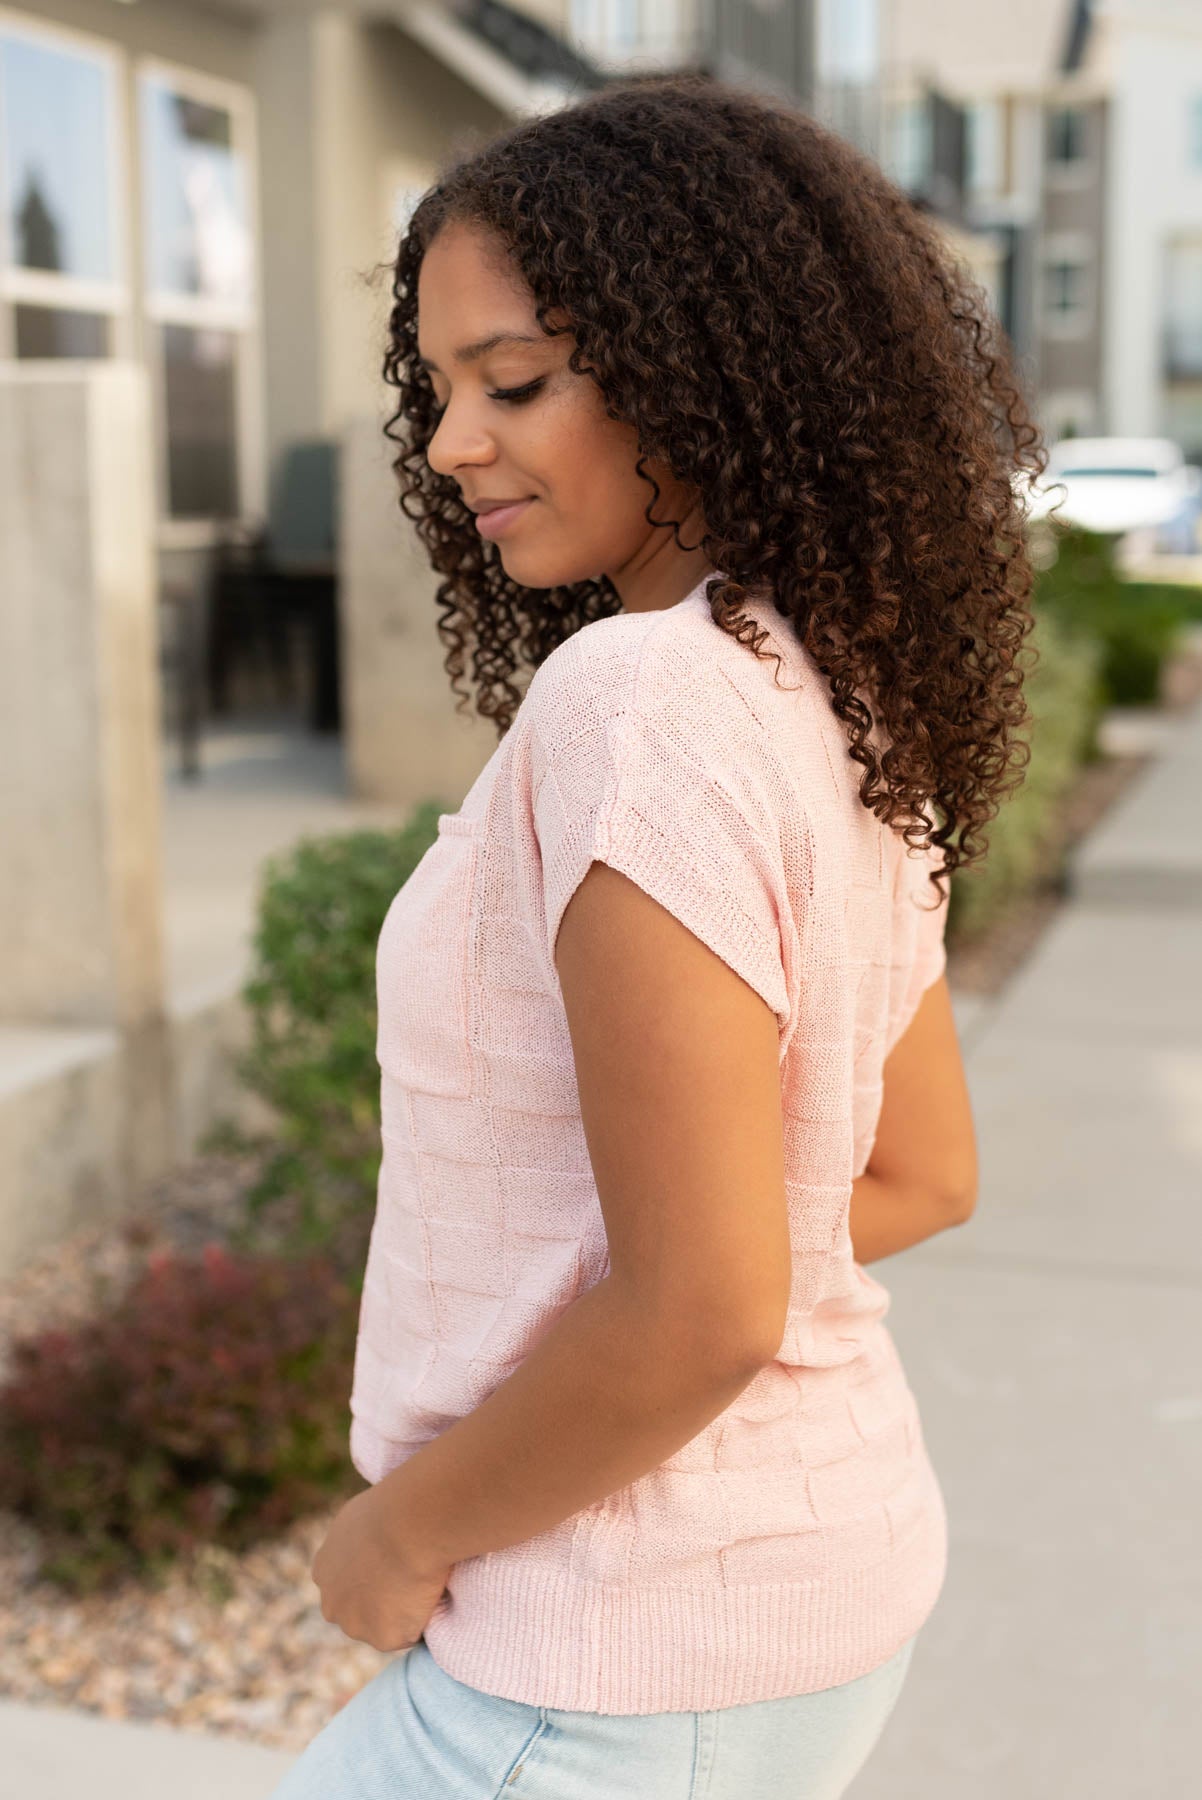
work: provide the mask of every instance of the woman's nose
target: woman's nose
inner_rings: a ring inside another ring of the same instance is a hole
[[[475,466],[490,463],[496,452],[488,434],[465,413],[459,412],[452,418],[450,405],[443,411],[427,448],[427,461],[436,472],[452,476],[460,466]]]

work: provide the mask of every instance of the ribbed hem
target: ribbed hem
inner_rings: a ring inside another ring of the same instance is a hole
[[[883,1665],[923,1626],[940,1595],[947,1567],[947,1521],[942,1495],[931,1470],[930,1499],[917,1529],[879,1564],[819,1582],[730,1586],[694,1590],[580,1582],[562,1570],[499,1562],[495,1554],[465,1560],[454,1568],[453,1597],[432,1616],[423,1633],[428,1649],[445,1673],[483,1692],[535,1706],[613,1714],[706,1710],[818,1691],[855,1679]]]

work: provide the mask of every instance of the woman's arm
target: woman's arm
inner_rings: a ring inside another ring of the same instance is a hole
[[[932,1191],[922,1188],[905,1189],[894,1182],[882,1179],[868,1169],[854,1181],[849,1224],[855,1260],[862,1265],[893,1255],[965,1221],[970,1214],[964,1211],[950,1210]]]
[[[524,1541],[661,1465],[725,1409],[781,1346],[791,1277],[776,1018],[761,998],[669,912],[610,866],[594,863],[566,907],[555,952],[575,1059],[581,1115],[609,1243],[610,1272],[559,1315],[515,1371],[484,1400],[376,1485],[394,1496],[398,1549],[413,1567],[436,1571],[467,1557]],[[870,1167],[853,1189],[852,1245],[860,1262],[896,1251],[964,1217],[970,1192],[955,1071],[960,1060],[945,982],[933,984],[886,1066],[886,1092]]]
[[[895,1253],[970,1218],[976,1204],[978,1165],[971,1105],[946,975],[927,987],[909,1025],[885,1062],[883,1102],[872,1151],[865,1172],[854,1182],[849,1225],[855,1259],[862,1265]]]
[[[662,1464],[731,1404],[768,1356],[729,1362],[662,1328],[609,1275],[587,1290],[562,1313],[510,1376],[473,1410],[429,1442],[377,1485],[395,1494],[399,1550],[417,1570],[439,1570],[464,1558],[523,1542]]]
[[[609,1272],[561,1313],[514,1372],[482,1402],[377,1484],[394,1493],[398,1551],[430,1569],[526,1540],[659,1466],[723,1411],[781,1346],[791,1277],[776,1017],[761,996],[660,904],[609,864],[593,863],[566,905],[555,951],[575,1062],[580,1111],[609,1244]]]

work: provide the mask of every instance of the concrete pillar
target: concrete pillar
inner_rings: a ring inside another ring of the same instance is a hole
[[[130,362],[0,368],[0,812],[4,849],[0,862],[0,1021],[22,1027],[89,1027],[115,1030],[121,1045],[118,1134],[123,1150],[119,1176],[132,1186],[166,1168],[171,1150],[170,1058],[165,1022],[161,847],[161,757],[150,398],[146,369]]]
[[[438,799],[454,811],[499,742],[495,726],[473,713],[456,713],[457,699],[443,665],[446,650],[437,634],[437,584],[411,522],[399,511],[396,478],[387,464],[397,451],[382,431],[384,414],[354,418],[342,435],[340,498],[340,602],[345,756],[352,792],[358,797],[412,807],[427,799]]]

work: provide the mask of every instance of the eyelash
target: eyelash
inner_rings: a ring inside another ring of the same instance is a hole
[[[541,377],[521,387],[494,391],[488,396],[495,400],[510,402],[518,402],[532,397],[544,385]]]
[[[537,379],[520,387],[494,391],[488,394],[488,398],[498,401],[519,404],[531,398],[543,387],[545,377]],[[434,408],[434,417],[440,417],[446,408],[436,404]]]

